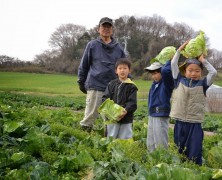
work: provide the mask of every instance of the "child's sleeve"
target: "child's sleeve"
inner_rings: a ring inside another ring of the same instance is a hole
[[[110,98],[110,84],[108,84],[104,93],[102,97],[102,101],[103,103],[106,99]]]
[[[132,89],[131,87],[130,95],[128,97],[125,108],[127,111],[128,112],[132,112],[136,111],[137,107],[137,94],[138,88],[135,86],[134,85]]]
[[[178,61],[180,56],[180,52],[178,49],[174,56],[172,60],[171,61],[171,67],[173,79],[177,79],[179,72]]]
[[[204,67],[207,69],[208,73],[206,78],[207,82],[208,87],[209,86],[212,85],[215,78],[217,74],[217,72],[215,68],[205,59],[202,63],[203,63]]]
[[[171,61],[169,61],[171,60],[167,61],[165,65],[161,68],[162,79],[164,84],[166,85],[164,86],[171,87],[173,88],[174,86],[174,81],[172,76],[171,65]]]

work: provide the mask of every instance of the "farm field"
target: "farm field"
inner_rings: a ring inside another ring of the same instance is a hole
[[[138,87],[138,109],[135,114],[134,129],[134,138],[129,140],[117,140],[103,137],[104,127],[102,119],[98,118],[92,132],[88,133],[80,129],[79,122],[83,117],[83,113],[85,105],[85,95],[79,91],[76,81],[78,77],[69,75],[47,74],[37,74],[4,72],[0,72],[0,175],[0,179],[87,179],[128,179],[136,180],[139,179],[182,179],[187,180],[192,179],[222,179],[222,114],[206,113],[205,120],[203,127],[204,130],[214,132],[214,135],[204,137],[203,148],[203,166],[198,166],[188,161],[182,161],[183,157],[177,153],[177,149],[174,145],[173,140],[173,129],[169,129],[169,149],[167,150],[160,148],[152,153],[147,153],[145,142],[147,130],[147,93],[152,81],[134,80]],[[221,81],[214,83],[220,85]]]
[[[37,94],[58,95],[71,96],[84,96],[84,95],[79,89],[77,83],[77,76],[66,75],[44,74],[39,74],[8,72],[0,72],[0,90],[3,91],[11,91],[28,93]],[[148,90],[151,84],[151,81],[135,80],[136,83],[139,89],[138,96],[139,99],[146,99],[147,97]]]

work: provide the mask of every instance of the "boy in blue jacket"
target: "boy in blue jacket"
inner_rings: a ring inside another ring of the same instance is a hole
[[[174,85],[171,69],[171,63],[169,59],[164,66],[160,62],[155,62],[148,67],[145,68],[145,71],[147,71],[152,74],[151,75],[153,82],[149,92],[148,101],[148,109],[149,113],[148,120],[147,147],[149,152],[150,152],[154,151],[157,147],[161,146],[167,149],[168,147],[168,129],[169,125],[170,101]]]

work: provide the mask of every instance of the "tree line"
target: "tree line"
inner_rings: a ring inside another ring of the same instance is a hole
[[[199,31],[195,31],[192,27],[184,23],[178,23],[170,24],[162,17],[154,14],[153,16],[149,17],[122,16],[115,20],[114,25],[114,36],[123,46],[130,59],[133,63],[133,72],[134,76],[141,76],[144,72],[144,67],[150,65],[150,60],[158,54],[161,50],[163,48],[167,46],[174,46],[177,48],[186,40],[196,37],[199,33]],[[72,74],[77,74],[79,64],[85,47],[88,41],[92,39],[97,38],[98,34],[97,29],[98,25],[91,29],[87,30],[85,26],[72,24],[61,24],[51,35],[48,41],[50,49],[47,49],[40,54],[35,55],[33,61],[29,62],[20,61],[19,59],[12,58],[5,55],[0,56],[0,69],[20,67],[28,67],[36,67],[40,73],[43,70],[49,72],[67,73]],[[207,58],[214,67],[218,69],[222,68],[222,52],[215,49],[209,49]],[[207,45],[209,48],[209,39],[205,33]]]

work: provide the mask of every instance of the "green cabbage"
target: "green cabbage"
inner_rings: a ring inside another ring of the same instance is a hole
[[[214,171],[213,169],[213,174],[212,179],[217,179],[222,178],[222,169],[215,169]]]
[[[176,48],[172,46],[168,46],[164,48],[161,50],[161,51],[155,58],[151,59],[151,65],[153,62],[157,62],[155,61],[162,63],[160,64],[165,64],[167,60],[171,60],[176,52]]]
[[[204,54],[206,57],[208,49],[206,48],[206,44],[205,40],[204,33],[203,31],[200,31],[200,34],[195,38],[190,40],[189,42],[184,49],[184,50],[181,51],[181,54],[187,58],[196,58],[200,56],[202,54]]]
[[[107,118],[107,120],[112,121],[118,121],[120,120],[119,117],[120,116],[123,114],[124,108],[121,106],[113,102],[115,101],[111,100],[109,98],[107,99],[102,103],[98,109],[98,111],[102,116]]]

